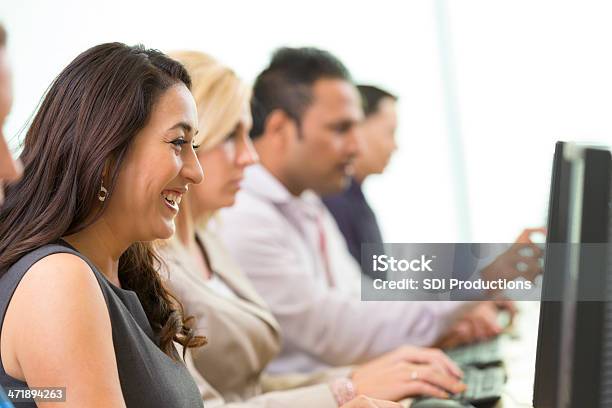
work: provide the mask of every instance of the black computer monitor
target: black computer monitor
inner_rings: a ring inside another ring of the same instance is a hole
[[[545,262],[534,390],[534,408],[563,407],[612,407],[612,253],[610,249],[612,204],[610,195],[612,190],[612,160],[609,150],[558,143],[555,155],[548,226],[549,228]]]
[[[577,289],[574,313],[573,332],[568,333],[571,337],[571,353],[561,358],[570,358],[571,368],[566,387],[569,391],[569,407],[612,407],[612,301],[612,252],[610,246],[612,223],[610,219],[611,215],[612,163],[611,155],[608,150],[589,148],[583,151],[583,174],[581,212],[578,226],[580,233],[580,250],[576,260],[577,268]]]
[[[547,228],[546,246],[542,287],[542,299],[561,299],[558,295],[564,292],[563,286],[566,280],[561,274],[565,271],[564,264],[566,256],[563,245],[548,245],[552,243],[568,243],[568,225],[570,194],[570,162],[564,158],[565,142],[557,142],[555,147],[550,188]],[[536,363],[534,385],[533,404],[535,408],[557,408],[560,361],[562,314],[562,303],[557,300],[543,300],[540,304],[540,308]]]

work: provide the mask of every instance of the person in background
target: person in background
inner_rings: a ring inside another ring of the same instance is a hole
[[[377,219],[362,190],[363,183],[371,175],[383,173],[397,147],[395,135],[398,123],[396,105],[398,97],[383,89],[370,85],[358,85],[365,119],[360,126],[361,148],[354,161],[354,172],[346,189],[339,193],[323,196],[322,200],[334,218],[345,240],[351,254],[357,263],[361,263],[361,243],[383,244],[383,240]],[[517,310],[511,301],[500,301],[495,303],[481,304],[475,313],[465,315],[437,345],[449,347],[468,342],[473,338],[484,338],[498,334],[503,328],[496,323],[496,309],[506,309],[513,315]],[[529,234],[543,231],[539,228],[524,230],[517,240],[517,244],[529,244]],[[361,268],[362,272],[373,279],[381,277],[369,268]]]
[[[214,223],[214,215],[219,209],[233,205],[245,168],[259,160],[248,135],[251,127],[250,90],[232,71],[204,53],[192,51],[170,53],[186,67],[193,81],[192,89],[198,109],[200,127],[198,159],[206,172],[206,181],[191,188],[181,201],[175,237],[160,246],[160,253],[168,267],[163,275],[168,285],[182,303],[186,314],[194,316],[196,321],[196,333],[207,334],[208,345],[188,352],[191,371],[198,383],[205,403],[217,406],[248,407],[280,406],[334,408],[354,399],[359,393],[372,397],[395,400],[414,395],[430,395],[444,397],[463,388],[459,380],[462,371],[438,350],[404,347],[363,366],[338,368],[310,375],[296,374],[272,377],[263,375],[267,365],[279,352],[281,340],[280,327],[265,303],[228,254],[223,244],[209,226]]]
[[[218,231],[233,257],[271,309],[280,324],[284,340],[280,356],[270,364],[270,372],[312,371],[326,367],[360,363],[406,344],[428,346],[443,336],[472,304],[461,302],[362,302],[360,298],[361,270],[348,251],[335,222],[317,195],[336,193],[345,188],[353,170],[353,161],[359,151],[358,127],[363,117],[359,95],[345,66],[328,52],[312,48],[282,48],[275,53],[270,64],[255,80],[252,101],[253,127],[250,134],[261,162],[246,169],[244,181],[235,205],[221,211]]]
[[[18,179],[22,172],[22,168],[21,164],[18,160],[14,160],[12,156],[3,132],[4,123],[11,110],[12,98],[11,74],[6,50],[7,34],[2,24],[0,24],[0,207],[4,199],[4,183],[14,181]]]
[[[6,51],[7,33],[2,24],[0,22],[0,207],[4,200],[4,183],[14,181],[20,177],[22,170],[21,164],[18,160],[14,160],[9,148],[3,132],[4,123],[11,109],[12,101],[12,96],[11,75]],[[0,407],[4,407],[8,408],[13,406],[0,386]]]
[[[198,127],[196,106],[189,90],[190,78],[183,66],[158,51],[116,43],[95,45],[75,58],[52,82],[28,130],[20,157],[24,166],[23,178],[7,186],[5,203],[0,209],[0,386],[11,388],[62,386],[66,391],[63,407],[201,408],[203,404],[197,388],[174,345],[174,341],[186,348],[201,346],[206,340],[195,335],[177,300],[166,290],[159,276],[159,261],[149,241],[168,238],[174,233],[178,202],[190,184],[200,183],[203,174],[192,145]],[[34,401],[18,404],[24,407],[37,407]]]
[[[397,147],[395,136],[397,125],[397,118],[396,105],[397,97],[382,89],[368,85],[357,85],[360,94],[365,118],[361,125],[362,147],[354,162],[354,172],[346,189],[340,193],[323,196],[322,200],[334,218],[347,244],[350,253],[357,262],[361,264],[361,243],[373,243],[382,244],[383,240],[375,214],[370,207],[362,190],[362,186],[365,180],[369,175],[383,173]],[[369,268],[365,270],[373,274]]]

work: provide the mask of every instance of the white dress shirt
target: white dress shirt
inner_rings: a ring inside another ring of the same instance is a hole
[[[351,256],[335,222],[321,201],[313,192],[307,191],[298,197],[291,195],[285,187],[260,164],[246,168],[245,179],[234,206],[221,211],[218,232],[235,260],[251,280],[258,292],[268,304],[280,324],[284,342],[280,356],[269,366],[269,371],[275,373],[301,371],[305,372],[326,367],[359,363],[404,344],[430,345],[443,334],[462,307],[462,302],[365,302],[360,299],[361,272],[359,266]],[[321,250],[318,222],[322,222],[325,238],[325,252]]]

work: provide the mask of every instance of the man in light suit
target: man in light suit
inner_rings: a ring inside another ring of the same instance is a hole
[[[234,206],[221,212],[220,233],[234,258],[249,277],[278,320],[285,340],[280,356],[269,368],[271,372],[310,371],[324,367],[358,363],[405,344],[431,345],[448,331],[467,306],[461,302],[360,302],[360,268],[350,254],[336,224],[317,195],[333,193],[343,189],[353,171],[353,160],[359,151],[358,127],[363,117],[359,95],[342,63],[326,51],[310,48],[283,48],[276,52],[269,66],[258,77],[254,86],[252,103],[253,123],[251,135],[261,163],[246,169],[243,185]]]

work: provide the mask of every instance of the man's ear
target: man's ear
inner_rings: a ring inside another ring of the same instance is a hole
[[[268,115],[265,128],[265,134],[271,137],[278,144],[284,146],[297,137],[298,130],[296,122],[287,113],[280,109],[276,109]]]

